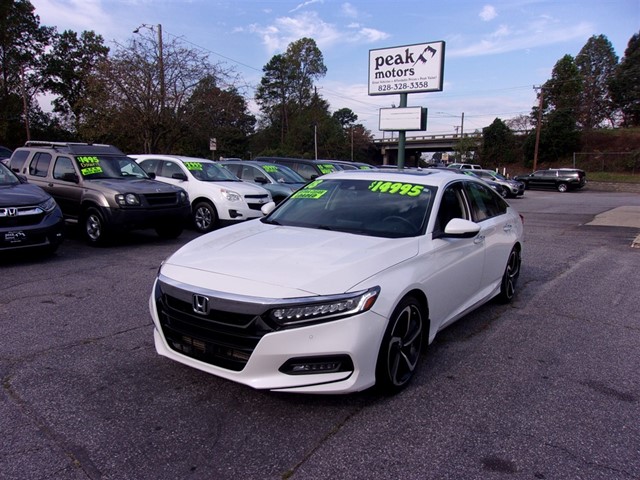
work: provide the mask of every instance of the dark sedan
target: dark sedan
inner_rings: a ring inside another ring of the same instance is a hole
[[[60,209],[52,197],[38,186],[28,183],[14,174],[5,164],[0,164],[0,253],[30,248],[40,249],[48,253],[53,253],[64,239],[64,220]]]

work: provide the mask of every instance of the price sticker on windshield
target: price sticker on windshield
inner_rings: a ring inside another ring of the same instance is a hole
[[[278,171],[278,167],[274,165],[266,165],[263,167],[265,171],[270,173],[274,173]]]
[[[416,185],[407,183],[395,182],[374,181],[368,186],[369,190],[376,192],[412,196],[419,196],[424,189],[424,185]]]
[[[318,190],[302,189],[292,195],[292,198],[315,199],[319,199],[328,192],[325,190]]]
[[[203,166],[201,162],[193,162],[189,161],[191,162],[184,162],[185,167],[190,171],[201,171],[203,170]]]
[[[84,176],[101,173],[103,172],[103,169],[99,166],[90,166],[92,167],[81,168],[81,174]]]

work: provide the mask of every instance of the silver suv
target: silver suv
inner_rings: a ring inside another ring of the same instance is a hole
[[[98,144],[30,141],[13,152],[9,163],[12,170],[25,176],[30,183],[40,186],[52,196],[60,207],[67,222],[80,224],[86,240],[91,244],[101,244],[107,242],[117,232],[138,229],[154,228],[160,237],[175,238],[182,233],[190,212],[189,196],[183,189],[154,180],[130,158],[114,146]]]

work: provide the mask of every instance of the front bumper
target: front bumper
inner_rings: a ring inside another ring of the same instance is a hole
[[[190,217],[191,213],[191,209],[189,204],[184,205],[159,208],[132,207],[116,208],[103,208],[101,212],[105,215],[105,220],[111,228],[118,230],[128,230],[154,228],[169,225],[185,225]]]
[[[0,252],[18,250],[32,248],[55,248],[63,242],[64,238],[64,232],[65,224],[63,216],[58,208],[42,216],[42,220],[35,224],[23,224],[18,221],[20,219],[3,218],[0,222]]]
[[[205,372],[255,388],[304,393],[346,393],[360,391],[373,386],[375,382],[375,370],[379,347],[386,325],[386,319],[371,311],[332,321],[297,328],[283,329],[271,329],[259,315],[242,315],[223,311],[222,322],[209,320],[192,313],[190,305],[180,305],[164,298],[156,282],[148,303],[154,324],[154,341],[157,352],[170,359]],[[286,363],[303,359],[319,363],[345,357],[349,360],[343,364],[343,369],[322,373],[284,373]]]

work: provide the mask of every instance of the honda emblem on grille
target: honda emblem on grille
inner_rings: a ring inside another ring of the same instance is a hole
[[[13,217],[17,216],[18,210],[19,209],[11,207],[7,208],[8,217]]]
[[[209,312],[209,298],[203,295],[195,294],[193,296],[192,302],[193,312],[203,315],[207,315]]]

